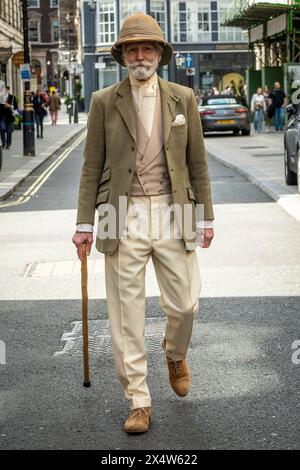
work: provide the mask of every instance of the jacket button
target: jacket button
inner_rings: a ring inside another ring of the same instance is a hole
[[[173,194],[177,193],[177,190],[175,190],[174,189]]]
[[[173,172],[174,171],[171,167],[170,171]]]
[[[135,148],[132,144],[131,148],[133,152],[135,149]]]
[[[128,170],[129,173],[132,173],[132,169],[130,167]]]
[[[128,196],[128,192],[125,192],[125,196]]]

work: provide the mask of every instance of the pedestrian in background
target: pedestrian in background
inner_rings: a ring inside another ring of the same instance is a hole
[[[61,107],[61,101],[59,96],[57,95],[55,89],[50,96],[49,99],[49,104],[48,102],[50,114],[51,115],[52,125],[56,125],[58,116],[58,113]]]
[[[251,110],[253,114],[254,112],[254,127],[256,132],[258,133],[262,133],[263,129],[264,117],[264,113],[266,112],[266,108],[265,99],[261,87],[259,87],[256,93],[252,96],[251,103]]]
[[[33,99],[33,106],[35,114],[35,118],[37,129],[37,138],[43,138],[43,122],[44,118],[47,114],[47,112],[46,108],[47,104],[45,98],[42,93],[41,89],[38,89],[36,94]]]
[[[10,93],[10,87],[6,85],[4,100],[4,104],[0,104],[0,126],[1,134],[2,148],[9,149],[12,142],[13,124],[15,117],[15,111],[18,107],[16,97]]]
[[[286,103],[286,95],[284,91],[281,87],[279,80],[274,83],[274,90],[269,94],[270,106],[271,110],[274,114],[274,122],[276,131],[283,131],[284,125],[284,107]]]

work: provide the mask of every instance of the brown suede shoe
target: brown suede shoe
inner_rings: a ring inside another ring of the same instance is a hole
[[[175,393],[179,396],[183,397],[187,395],[189,390],[190,384],[190,375],[189,370],[187,362],[184,358],[184,360],[174,361],[166,356],[169,373],[169,380],[172,387]],[[163,348],[166,353],[166,341],[164,338],[163,343]]]
[[[150,425],[151,417],[151,407],[145,407],[141,408],[132,409],[131,412],[125,423],[124,428],[127,433],[143,433],[148,431]]]

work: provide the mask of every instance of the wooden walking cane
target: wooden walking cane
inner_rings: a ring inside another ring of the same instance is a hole
[[[88,279],[87,266],[87,246],[85,241],[82,246],[81,278],[82,298],[82,322],[83,344],[83,358],[84,374],[84,378],[83,387],[90,387],[91,384],[89,378],[89,361],[88,338],[88,298],[87,283]]]

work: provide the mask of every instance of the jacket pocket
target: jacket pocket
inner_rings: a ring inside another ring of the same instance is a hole
[[[187,132],[187,125],[186,123],[182,125],[172,126],[171,125],[172,131],[175,134],[184,133],[182,132]]]
[[[108,168],[107,169],[103,171],[100,181],[99,186],[103,183],[111,178],[111,170],[112,169]]]
[[[193,192],[192,188],[188,187],[187,188],[188,198],[193,200],[196,201],[196,198]]]
[[[100,191],[98,194],[96,201],[96,208],[102,203],[106,202],[108,199],[109,193],[109,189],[103,191]]]

